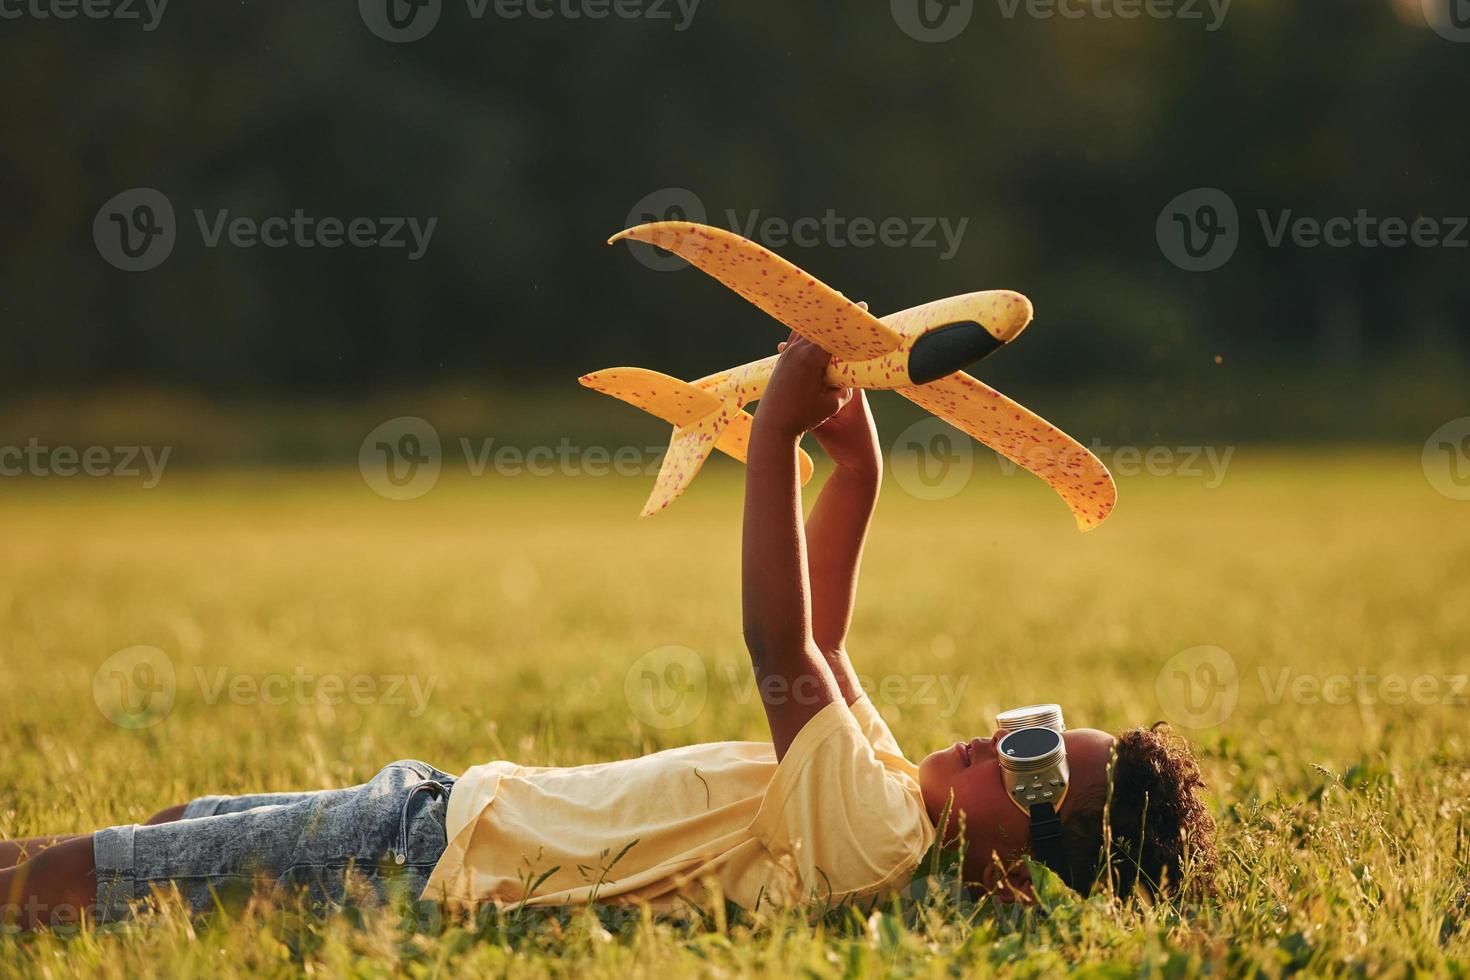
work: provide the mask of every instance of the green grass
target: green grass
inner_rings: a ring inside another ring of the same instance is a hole
[[[871,543],[851,646],[859,670],[887,688],[873,693],[911,757],[988,728],[995,710],[1044,698],[1063,702],[1069,722],[1113,729],[1156,720],[1179,702],[1161,671],[1176,652],[1207,644],[1227,650],[1239,669],[1238,705],[1217,727],[1185,730],[1203,759],[1222,838],[1221,900],[1205,908],[1122,909],[1053,895],[1051,915],[1003,918],[936,889],[867,918],[841,910],[814,921],[721,914],[686,924],[621,912],[488,916],[478,922],[410,924],[393,911],[318,918],[258,907],[191,920],[179,914],[81,935],[0,938],[0,974],[554,974],[570,976],[790,974],[826,976],[1089,973],[1107,975],[1470,974],[1470,929],[1455,912],[1467,886],[1470,704],[1441,704],[1470,665],[1470,506],[1436,495],[1420,472],[1417,450],[1294,455],[1243,448],[1218,489],[1182,476],[1125,479],[1116,516],[1094,534],[1078,535],[1062,507],[1036,480],[985,473],[948,501],[918,502],[889,480]],[[422,499],[391,503],[370,493],[356,472],[170,474],[151,492],[119,479],[10,481],[0,488],[0,837],[27,836],[127,823],[198,794],[331,787],[364,780],[394,758],[419,757],[451,772],[496,757],[549,766],[613,759],[694,740],[765,737],[764,718],[745,681],[738,594],[739,480],[734,467],[717,467],[666,515],[636,520],[647,478],[446,477]],[[93,677],[111,654],[140,644],[163,650],[176,672],[177,691],[163,719],[137,730],[113,724],[94,700]],[[222,671],[249,686],[271,677],[408,675],[433,688],[422,714],[410,703],[323,704],[289,686],[282,704],[210,694]],[[624,683],[642,653],[669,644],[692,649],[707,669],[702,703],[676,728]],[[1382,681],[1354,681],[1344,704],[1324,703],[1279,682],[1357,673],[1419,680],[1409,704],[1384,704]]]

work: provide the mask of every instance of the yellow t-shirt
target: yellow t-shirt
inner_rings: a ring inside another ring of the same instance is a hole
[[[446,821],[448,845],[429,880],[422,897],[455,905],[494,902],[502,906],[644,901],[661,911],[719,894],[745,908],[882,895],[905,886],[934,837],[917,780],[917,768],[906,760],[869,699],[861,698],[852,705],[831,703],[805,724],[778,765],[770,742],[725,742],[686,746],[624,761],[562,768],[533,768],[500,761],[472,768],[452,787]]]

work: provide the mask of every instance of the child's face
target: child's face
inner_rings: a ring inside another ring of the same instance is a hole
[[[919,765],[920,782],[928,814],[936,826],[952,792],[951,826],[945,833],[946,840],[957,832],[962,815],[967,844],[965,875],[972,880],[988,880],[981,875],[998,862],[1008,868],[1025,850],[1029,842],[1029,818],[1006,793],[996,748],[1001,732],[982,737],[929,754]],[[1106,790],[1106,772],[1114,737],[1097,729],[1074,729],[1064,733],[1070,775],[1068,792],[1059,812],[1065,820],[1076,800],[1095,798]]]

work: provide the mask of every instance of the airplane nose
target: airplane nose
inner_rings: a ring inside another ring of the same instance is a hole
[[[1034,315],[1034,309],[1030,300],[1025,295],[1009,290],[996,290],[991,293],[992,298],[991,309],[980,317],[990,329],[994,330],[1003,342],[1010,342],[1029,324]]]
[[[933,328],[914,342],[909,355],[908,373],[914,384],[925,384],[960,370],[999,349],[1005,342],[980,323],[973,321],[962,321]]]

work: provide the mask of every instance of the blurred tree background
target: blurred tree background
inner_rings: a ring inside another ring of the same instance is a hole
[[[1003,286],[1027,292],[1038,308],[1033,331],[977,373],[1063,424],[1106,439],[1415,440],[1466,409],[1469,231],[1457,247],[1271,247],[1256,213],[1441,220],[1470,214],[1469,48],[1429,28],[1418,0],[1235,0],[1215,31],[1209,6],[1189,4],[1203,19],[1033,16],[1000,0],[979,0],[963,33],[940,44],[911,39],[888,4],[703,3],[642,2],[668,17],[567,17],[597,0],[562,0],[550,18],[473,16],[466,0],[445,0],[435,29],[412,44],[382,40],[352,2],[170,4],[152,31],[136,21],[35,15],[53,0],[3,0],[0,120],[0,335],[7,369],[0,414],[6,440],[87,427],[217,426],[213,445],[265,456],[307,456],[321,448],[288,430],[348,405],[421,414],[452,404],[479,427],[598,424],[607,407],[574,383],[579,372],[636,363],[690,378],[769,353],[783,332],[698,272],[658,273],[605,242],[641,200],[668,187],[692,190],[716,225],[769,216],[968,221],[957,251],[831,241],[776,250],[881,313],[962,291]],[[427,253],[411,262],[405,249],[204,246],[193,211],[208,215],[437,218]],[[1172,197],[1196,187],[1222,188],[1239,207],[1240,245],[1229,262],[1209,273],[1180,270],[1161,252],[1154,223]],[[178,243],[162,266],[123,272],[100,257],[91,226],[104,201],[134,186],[160,189],[177,209]],[[228,434],[251,418],[287,432],[265,443]]]

